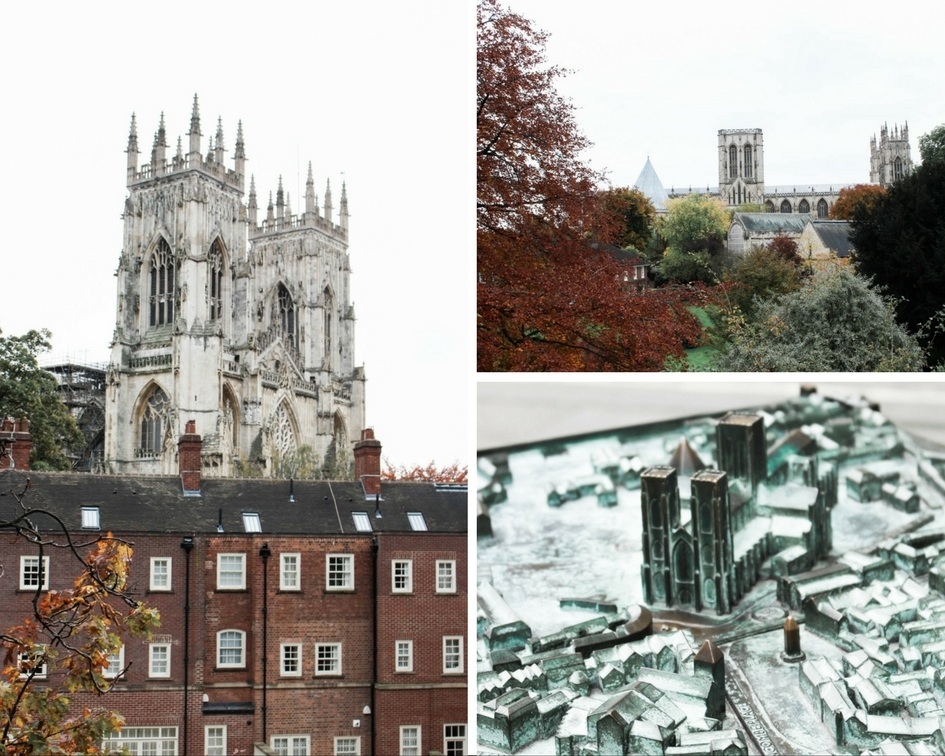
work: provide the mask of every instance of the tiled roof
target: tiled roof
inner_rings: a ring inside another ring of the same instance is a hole
[[[735,212],[732,223],[739,223],[751,236],[758,235],[783,233],[790,234],[800,234],[808,222],[814,219],[810,213],[803,214],[787,213],[747,213]]]
[[[68,473],[5,471],[0,474],[0,520],[7,520],[17,506],[11,491],[22,492],[27,476],[31,485],[24,498],[30,508],[47,510],[61,518],[70,531],[81,531],[81,507],[99,507],[101,530],[119,533],[216,533],[221,516],[224,533],[244,534],[243,512],[258,513],[263,534],[356,534],[352,512],[367,512],[374,532],[411,532],[407,512],[422,512],[429,532],[465,533],[467,529],[467,491],[463,488],[440,488],[431,483],[382,482],[380,502],[365,495],[360,482],[296,481],[265,479],[203,479],[199,496],[184,496],[178,476],[117,476]],[[376,507],[383,517],[375,518]]]
[[[852,223],[848,221],[814,220],[812,224],[814,230],[820,238],[826,248],[831,250],[840,258],[847,258],[854,249],[849,239],[852,228]]]

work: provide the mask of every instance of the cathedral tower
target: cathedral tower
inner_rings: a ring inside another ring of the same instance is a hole
[[[338,223],[333,221],[330,187],[324,193],[324,213],[319,211],[310,167],[305,212],[294,216],[280,184],[277,194],[278,218],[271,213],[258,224],[255,185],[251,178],[248,205],[243,204],[246,156],[241,122],[237,127],[232,168],[225,167],[225,132],[220,119],[204,155],[198,101],[194,96],[186,153],[179,137],[174,155],[169,156],[163,113],[154,140],[149,163],[139,167],[137,123],[133,115],[127,150],[127,188],[122,251],[118,268],[117,319],[107,380],[105,464],[112,472],[176,473],[176,444],[191,419],[203,441],[201,462],[204,476],[231,475],[248,466],[267,475],[297,476],[320,468],[325,475],[346,472],[351,462],[351,442],[359,438],[364,424],[364,371],[354,365],[354,312],[349,300],[348,215],[346,188],[342,184]]]
[[[643,572],[644,594],[647,603],[657,602],[672,605],[674,599],[671,543],[680,520],[680,515],[677,474],[673,467],[650,467],[641,474],[641,497],[643,528],[643,547],[644,557]]]
[[[880,130],[880,138],[878,143],[875,135],[871,138],[870,145],[871,151],[870,174],[870,182],[885,187],[889,186],[913,171],[908,132],[907,121],[901,130],[894,124],[893,130],[889,130],[887,125],[883,125]]]
[[[691,478],[691,511],[692,533],[696,551],[695,558],[699,583],[697,587],[700,607],[713,608],[720,614],[730,612],[734,602],[733,593],[733,572],[734,568],[732,524],[726,472],[714,470],[701,470]]]
[[[719,191],[721,199],[730,207],[748,203],[762,204],[764,192],[764,153],[763,134],[761,129],[720,129],[718,133],[718,143]]]

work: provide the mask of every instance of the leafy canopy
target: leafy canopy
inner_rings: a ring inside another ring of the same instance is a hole
[[[923,166],[928,166],[934,163],[945,163],[945,123],[934,128],[930,133],[923,135],[919,138],[919,149],[922,159]]]
[[[57,381],[51,374],[39,367],[38,356],[50,348],[50,332],[44,329],[39,331],[32,330],[21,336],[4,336],[0,330],[0,417],[24,418],[29,420],[32,437],[31,468],[36,469],[69,469],[71,465],[63,450],[83,443],[84,439],[72,415],[60,398]]]
[[[841,189],[837,199],[830,209],[829,218],[836,220],[852,220],[860,208],[865,212],[869,212],[877,199],[886,193],[886,188],[873,184],[858,184],[851,187],[845,187]]]
[[[653,234],[653,228],[656,218],[656,211],[648,197],[643,192],[635,188],[621,187],[608,189],[597,193],[596,198],[600,206],[600,212],[605,221],[612,221],[615,217],[617,226],[613,240],[614,244],[624,249],[642,250],[646,248]],[[595,237],[600,237],[604,234],[594,232]]]
[[[501,7],[496,0],[481,0],[477,7],[477,368],[482,371],[513,370],[659,370],[668,354],[683,354],[683,341],[698,339],[699,327],[685,307],[691,295],[681,291],[628,292],[623,280],[623,267],[608,253],[590,249],[591,240],[605,246],[617,239],[623,218],[597,199],[595,187],[605,178],[581,162],[580,153],[589,143],[576,124],[573,104],[555,89],[565,70],[547,63],[545,53],[546,33],[534,29],[528,20]]]
[[[728,289],[729,303],[746,316],[752,317],[759,303],[777,296],[795,291],[800,287],[801,283],[797,265],[784,257],[770,246],[764,247],[754,247],[726,274],[726,281],[731,285]]]
[[[936,325],[945,306],[945,212],[945,161],[930,153],[921,166],[895,183],[869,207],[860,207],[854,215],[851,240],[854,247],[853,262],[858,272],[871,278],[890,295],[900,300],[897,310],[899,321],[912,332],[918,334],[921,342],[928,352],[928,363],[934,366],[945,362],[945,335]],[[932,135],[945,135],[944,125],[933,131]]]
[[[914,339],[895,321],[893,306],[863,279],[844,268],[817,272],[801,289],[783,296],[757,302],[754,317],[730,325],[730,345],[717,363],[719,370],[765,372],[776,371],[809,372],[909,371],[920,370],[924,363],[922,350]]]

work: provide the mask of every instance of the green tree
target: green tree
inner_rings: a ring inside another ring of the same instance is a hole
[[[914,338],[895,321],[893,305],[864,280],[844,268],[816,273],[800,290],[759,303],[753,319],[736,319],[730,326],[728,346],[717,362],[718,370],[764,372],[778,371],[805,372],[913,371],[922,369],[924,362],[922,350]]]
[[[945,212],[945,160],[939,160],[927,141],[928,158],[913,172],[895,183],[869,207],[858,208],[854,216],[851,240],[855,250],[852,259],[857,271],[875,281],[886,293],[900,301],[897,310],[898,320],[919,337],[928,354],[928,363],[934,366],[945,362],[945,334],[937,324],[945,305]],[[945,133],[944,126],[933,131],[932,135]]]
[[[613,244],[625,249],[645,250],[653,234],[653,228],[656,217],[656,211],[651,202],[640,190],[634,188],[620,187],[597,192],[596,199],[600,206],[600,212],[605,221],[610,221],[607,225],[608,232],[614,224],[618,227],[613,232]],[[599,234],[594,229],[594,235],[599,238]]]
[[[42,754],[98,753],[102,739],[121,727],[124,718],[104,706],[75,706],[76,693],[107,694],[121,670],[109,670],[108,656],[119,653],[124,638],[148,638],[160,622],[157,610],[147,607],[132,596],[128,581],[132,552],[131,546],[107,533],[84,545],[74,542],[62,522],[51,512],[29,506],[30,482],[25,476],[15,489],[2,491],[13,502],[0,516],[0,528],[35,546],[35,555],[41,565],[45,554],[56,551],[74,556],[78,575],[71,589],[43,591],[41,581],[37,581],[30,616],[17,626],[0,630],[0,741],[11,756]],[[43,669],[56,673],[39,682]]]
[[[923,135],[919,138],[919,149],[922,159],[922,166],[928,166],[934,163],[945,163],[945,123],[938,126],[927,134]]]
[[[730,303],[750,319],[753,315],[759,303],[777,296],[795,291],[800,287],[801,281],[797,265],[768,246],[752,248],[726,275],[726,281],[731,284],[728,293]]]
[[[31,463],[32,469],[68,469],[72,465],[63,450],[83,443],[84,439],[73,417],[60,398],[57,381],[51,374],[39,367],[38,356],[50,348],[50,332],[44,329],[40,331],[32,330],[22,336],[3,336],[0,330],[0,419],[7,417],[28,419],[33,440]]]
[[[716,284],[720,279],[725,260],[725,243],[730,217],[723,204],[717,199],[697,194],[692,194],[683,198],[670,201],[666,215],[658,225],[658,232],[667,245],[660,267],[661,278],[681,282],[702,281]]]

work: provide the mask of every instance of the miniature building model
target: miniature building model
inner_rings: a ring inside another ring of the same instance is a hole
[[[194,419],[204,442],[201,463],[205,475],[229,475],[241,461],[272,475],[279,463],[308,448],[328,474],[350,467],[349,439],[357,439],[364,424],[364,370],[354,364],[354,310],[349,300],[348,199],[343,183],[336,222],[329,181],[319,205],[310,164],[302,213],[294,214],[280,181],[274,205],[271,193],[265,217],[259,218],[255,185],[251,178],[247,204],[243,203],[247,162],[242,126],[238,127],[231,170],[226,167],[222,121],[204,154],[201,145],[201,120],[195,95],[186,154],[179,137],[175,154],[169,155],[163,116],[156,132],[149,163],[140,167],[136,121],[133,115],[127,149],[127,184],[122,251],[118,267],[117,317],[106,389],[105,467],[110,472],[169,473],[176,469],[174,451],[185,417]]]
[[[646,602],[691,607],[696,611],[713,608],[718,614],[727,614],[759,578],[761,562],[785,549],[800,547],[807,559],[816,560],[827,556],[832,539],[829,508],[836,499],[836,476],[827,464],[820,475],[816,456],[792,456],[786,470],[787,484],[770,491],[764,486],[768,478],[768,455],[763,417],[755,414],[731,412],[719,420],[716,426],[716,448],[720,470],[702,469],[690,477],[689,516],[682,519],[678,478],[674,467],[652,467],[643,471],[640,478],[643,527],[643,553],[642,578]]]

